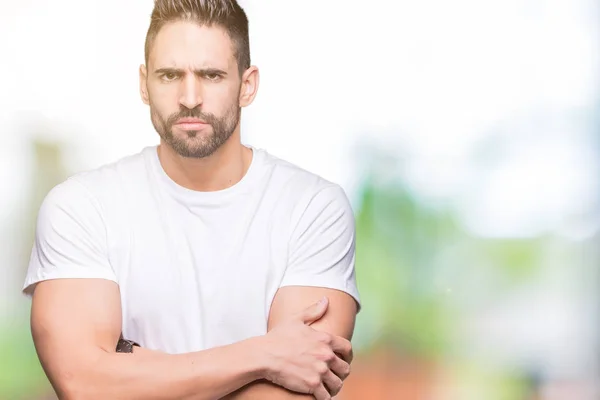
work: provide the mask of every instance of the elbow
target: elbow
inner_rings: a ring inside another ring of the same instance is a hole
[[[86,376],[85,372],[72,373],[66,372],[56,379],[51,381],[53,387],[59,400],[97,400],[106,399],[106,393],[102,393],[101,391],[104,385],[92,383]]]
[[[42,365],[47,372],[47,375],[59,400],[100,400],[115,399],[113,385],[107,382],[108,375],[105,372],[105,363],[102,362],[102,354],[94,355],[89,355],[85,354],[78,357],[64,355],[61,359],[54,359],[51,365],[42,362]]]
[[[86,398],[86,394],[83,393],[78,391],[71,388],[61,387],[63,388],[57,389],[55,390],[57,395],[57,399],[60,400],[80,400]]]
[[[57,396],[58,400],[97,400],[106,399],[103,394],[96,391],[91,390],[83,388],[75,385],[66,387],[64,386],[56,391]]]

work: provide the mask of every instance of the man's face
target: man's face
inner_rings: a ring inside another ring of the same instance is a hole
[[[201,27],[193,23],[185,22],[173,22],[166,25],[161,29],[155,39],[149,58],[146,74],[147,102],[150,106],[152,123],[163,141],[183,157],[200,158],[210,156],[230,137],[238,126],[240,118],[240,98],[241,82],[231,40],[224,29],[217,27]]]

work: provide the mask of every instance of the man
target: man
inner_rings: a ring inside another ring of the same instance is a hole
[[[160,145],[92,171],[78,174],[57,186],[47,195],[39,212],[36,236],[24,290],[32,299],[32,334],[43,367],[60,399],[271,399],[304,398],[329,399],[338,392],[348,374],[352,353],[350,342],[359,302],[354,273],[354,221],[348,200],[340,187],[263,151],[240,143],[240,109],[251,104],[258,89],[259,71],[250,64],[247,15],[234,0],[156,0],[146,41],[146,63],[140,67],[140,97],[150,108],[152,122],[161,139]]]

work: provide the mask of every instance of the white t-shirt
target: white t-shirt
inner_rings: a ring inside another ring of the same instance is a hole
[[[118,283],[121,293],[123,334],[143,346],[172,353],[190,352],[227,344],[265,333],[270,306],[278,288],[293,285],[331,288],[346,292],[359,302],[354,270],[355,250],[355,230],[352,210],[344,191],[337,185],[251,146],[253,157],[250,167],[241,181],[228,189],[212,192],[199,192],[186,189],[172,181],[161,167],[155,146],[100,168],[73,176],[50,191],[40,209],[35,240],[23,291],[30,296],[36,283],[44,280],[62,278],[102,278]]]

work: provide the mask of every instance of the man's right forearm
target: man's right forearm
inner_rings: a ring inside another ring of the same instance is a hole
[[[108,399],[115,400],[191,400],[218,399],[258,379],[263,378],[266,370],[263,357],[259,352],[260,338],[253,338],[234,344],[193,353],[173,355],[137,348],[133,354],[113,353],[103,352],[98,355],[97,361],[76,371],[62,371],[61,376],[55,380],[60,399],[71,400],[104,400]]]

